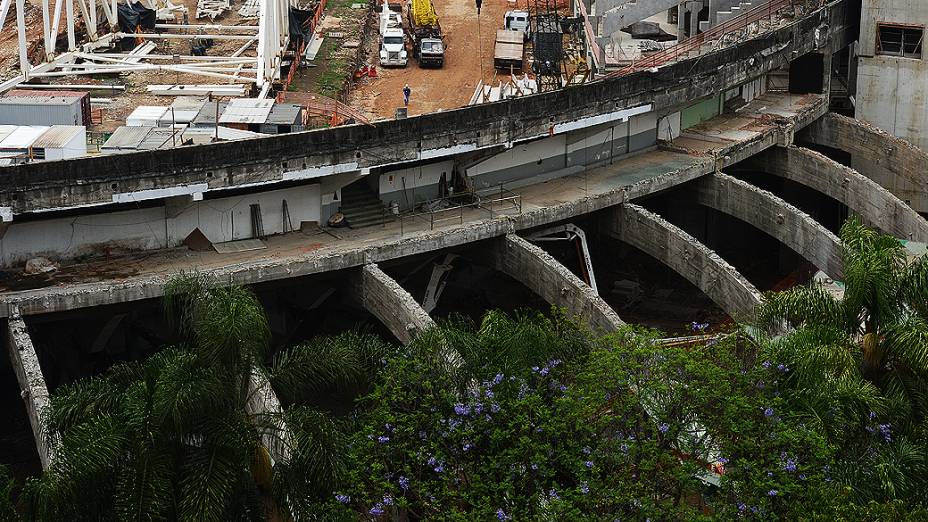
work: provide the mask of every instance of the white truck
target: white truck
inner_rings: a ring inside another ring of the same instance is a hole
[[[515,31],[523,33],[523,40],[526,41],[530,39],[530,20],[528,11],[522,10],[510,10],[505,13],[504,20],[503,29],[509,31]]]
[[[405,34],[402,28],[388,28],[384,30],[381,38],[380,55],[380,65],[384,67],[405,67],[408,62],[407,52],[405,46]]]
[[[402,4],[392,5],[385,1],[382,4],[382,9],[379,16],[379,33],[382,37],[387,29],[403,28],[401,11],[402,9]]]

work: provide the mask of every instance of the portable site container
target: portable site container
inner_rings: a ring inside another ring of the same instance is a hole
[[[261,125],[265,123],[274,105],[274,100],[252,99],[232,99],[229,103],[224,112],[220,115],[219,122],[222,125],[243,130],[259,131]]]
[[[169,127],[173,124],[188,124],[192,122],[206,103],[206,99],[202,98],[187,96],[177,97],[158,120],[158,126],[165,127]],[[210,104],[215,108],[214,104]]]
[[[297,104],[287,104],[277,103],[272,108],[264,124],[260,125],[260,132],[268,134],[279,134],[303,131],[305,124],[303,107]]]
[[[34,125],[80,125],[87,126],[91,124],[90,111],[90,98],[88,92],[84,92],[49,90],[42,91],[17,89],[8,92],[0,97],[0,124],[36,126]]]
[[[55,160],[74,158],[83,156],[87,154],[87,148],[86,127],[82,126],[62,125],[57,125],[51,127],[32,143],[32,153],[34,159]]]
[[[0,157],[7,158],[15,158],[17,162],[24,162],[29,161],[32,157],[32,144],[50,128],[47,126],[18,126],[7,135],[0,142]]]

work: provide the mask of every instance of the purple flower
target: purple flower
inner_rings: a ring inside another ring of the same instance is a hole
[[[778,494],[777,490],[773,489],[770,489],[767,494],[772,497],[776,496]]]
[[[801,480],[806,480],[806,476],[805,474],[801,474],[797,477]]]
[[[434,467],[434,471],[438,473],[443,473],[444,471],[444,469],[443,464],[439,463],[438,465]]]
[[[777,365],[777,369],[780,371],[784,371],[786,370],[786,366],[782,363],[781,363]]]
[[[591,453],[591,448],[587,446],[586,446],[582,448],[582,452],[586,455],[592,454]]]
[[[388,506],[393,504],[394,501],[392,496],[388,495],[384,495],[382,503]]]
[[[883,437],[886,442],[891,442],[891,424],[886,424],[880,424],[879,427],[880,433]]]
[[[783,469],[789,472],[795,472],[797,468],[797,464],[795,460],[793,459],[787,459],[785,463],[783,465]]]
[[[478,402],[474,405],[473,410],[476,415],[478,415],[482,413],[484,407],[482,403]]]
[[[494,413],[498,413],[500,410],[500,406],[496,403],[492,403],[490,407],[491,412]]]
[[[538,465],[534,463],[533,462],[530,466],[530,467],[532,470],[536,470],[538,469]]]
[[[627,453],[628,451],[628,445],[624,443],[623,442],[620,446],[620,450],[624,453]]]
[[[739,512],[744,512],[747,507],[745,504],[739,501],[736,505]]]
[[[550,491],[549,489],[548,496],[553,500],[558,500],[559,498],[558,494],[557,494],[556,490],[552,489]]]
[[[502,510],[501,508],[497,510],[496,515],[497,519],[500,521],[510,520],[511,517],[508,516],[503,509]]]
[[[458,403],[454,405],[454,410],[457,415],[468,415],[470,412],[470,408],[462,403]]]
[[[691,325],[692,331],[694,332],[698,331],[701,332],[708,328],[709,324],[708,323],[704,323],[692,322]]]
[[[387,436],[379,436],[377,440],[378,440],[379,443],[384,444],[390,441],[390,438]]]
[[[875,419],[877,416],[877,414],[875,412],[871,411],[870,413],[869,411],[868,418],[871,420]]]
[[[347,504],[351,501],[350,496],[342,494],[336,494],[335,497],[337,502],[341,503],[342,504]]]
[[[462,450],[465,452],[467,452],[474,447],[471,444],[467,443],[466,443],[462,446]]]
[[[764,415],[767,417],[771,417],[774,415],[774,411],[772,407],[768,407],[764,409]]]
[[[492,381],[494,385],[500,384],[503,380],[504,376],[500,373],[501,374],[496,374],[496,375]]]
[[[585,461],[584,464],[587,468],[591,468],[594,466],[594,462],[589,460],[587,461]]]
[[[562,392],[566,392],[567,390],[567,386],[563,384],[562,383],[559,387],[559,390]]]
[[[659,426],[659,431],[664,434],[668,432],[670,428],[669,424],[665,423],[661,423]]]
[[[539,371],[539,367],[537,366],[533,366],[532,368],[531,366],[531,371],[537,373]]]
[[[409,480],[408,478],[404,476],[400,476],[398,479],[398,483],[401,490],[403,491],[407,491],[409,486]]]
[[[587,483],[586,482],[582,482],[579,487],[581,493],[585,495],[589,493],[589,487]]]
[[[437,465],[438,462],[436,458],[434,457],[430,457],[427,462],[427,463],[429,466],[433,466]]]
[[[728,459],[724,457],[720,457],[717,462],[723,465],[729,463],[729,459]]]
[[[385,429],[389,432],[393,432],[393,427],[390,423],[386,423],[385,425]]]
[[[495,396],[493,391],[488,389],[488,390],[485,391],[485,396],[487,399],[491,399]]]
[[[543,367],[539,372],[540,376],[544,376],[548,375],[549,371],[550,371],[548,367]]]
[[[369,510],[369,514],[375,516],[379,516],[384,514],[384,510],[382,508],[382,504],[378,503]]]
[[[771,363],[769,360],[765,360],[762,364],[762,367],[766,369],[768,369],[771,367]]]

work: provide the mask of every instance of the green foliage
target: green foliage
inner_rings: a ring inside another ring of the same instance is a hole
[[[515,319],[489,313],[478,331],[468,330],[458,323],[442,328],[441,335],[418,340],[407,355],[391,359],[377,388],[362,403],[361,428],[351,436],[348,479],[325,506],[333,519],[351,520],[358,513],[384,517],[409,515],[428,520],[558,520],[671,519],[730,518],[740,514],[766,517],[796,513],[820,500],[823,470],[831,451],[814,430],[788,422],[792,414],[777,396],[769,368],[745,366],[743,350],[750,350],[733,336],[721,342],[689,349],[660,347],[648,336],[625,330],[603,341],[594,340],[561,317],[522,316]],[[435,340],[471,348],[463,352],[466,370],[450,373],[443,361],[444,347]],[[718,487],[706,485],[712,463],[725,468]],[[462,390],[460,373],[474,377]]]
[[[856,219],[850,219],[840,230],[844,251],[845,291],[842,299],[835,298],[822,287],[815,285],[767,295],[757,314],[759,328],[768,334],[762,340],[765,357],[788,370],[783,375],[784,398],[799,412],[802,422],[810,423],[823,432],[840,451],[834,470],[835,481],[847,487],[847,497],[862,505],[900,499],[913,506],[928,496],[928,337],[928,258],[923,257],[907,262],[905,250],[898,240],[866,228]]]

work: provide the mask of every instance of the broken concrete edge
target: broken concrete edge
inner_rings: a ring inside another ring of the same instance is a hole
[[[834,234],[806,213],[770,192],[734,177],[720,172],[697,180],[696,198],[698,203],[734,217],[749,224],[775,238],[834,279],[840,280],[844,278],[841,240]],[[769,212],[760,215],[755,211],[767,208]]]
[[[655,258],[695,285],[736,321],[748,320],[752,318],[756,307],[763,299],[761,292],[731,265],[715,252],[678,227],[667,221],[657,214],[637,205],[629,203],[616,208],[608,223],[607,230],[610,234]],[[666,234],[666,241],[659,243],[645,241],[640,229],[642,224],[646,227]],[[699,264],[688,263],[695,258]],[[713,268],[711,275],[705,268]],[[685,270],[687,265],[691,265],[692,270]],[[632,231],[631,222],[636,225]]]
[[[397,338],[402,344],[407,345],[419,334],[435,326],[435,322],[414,298],[392,278],[374,263],[362,266],[360,277],[360,289],[362,305],[382,322]]]
[[[494,245],[492,256],[495,268],[515,279],[554,306],[566,309],[569,315],[578,318],[583,323],[594,330],[606,332],[616,331],[625,324],[614,311],[592,288],[540,247],[515,234],[508,234]]]
[[[373,247],[359,247],[345,251],[324,253],[319,252],[270,260],[260,260],[204,271],[224,281],[245,285],[354,267],[447,248],[570,219],[625,203],[707,175],[717,170],[716,160],[707,156],[693,156],[691,164],[658,176],[605,192],[546,207],[524,211],[517,216],[498,216],[479,223],[467,223],[440,230],[414,232]],[[162,297],[165,285],[175,274],[134,277],[124,280],[74,284],[58,287],[4,293],[0,301],[0,318],[7,317],[11,306],[16,305],[24,315],[40,314]],[[780,129],[770,129],[747,143],[734,144],[723,152],[726,166],[743,157],[749,157],[775,146]],[[806,124],[810,114],[822,109],[817,105],[796,119],[797,127]]]
[[[43,469],[48,469],[54,462],[60,440],[49,431],[48,420],[51,406],[50,397],[37,355],[25,322],[14,306],[8,319],[8,340],[10,360],[17,378],[35,440],[38,454]]]
[[[902,200],[880,185],[852,168],[839,163],[819,152],[794,145],[789,147],[777,147],[770,150],[775,154],[781,154],[785,151],[787,164],[791,163],[790,156],[794,155],[802,159],[812,161],[821,168],[815,169],[820,172],[832,169],[849,182],[853,181],[866,189],[861,192],[868,194],[867,199],[876,204],[869,208],[851,201],[846,196],[847,191],[834,191],[826,194],[842,202],[852,211],[861,215],[864,220],[886,233],[902,239],[924,242],[928,242],[928,222]],[[802,183],[781,168],[775,174]],[[806,185],[815,190],[819,188]]]

